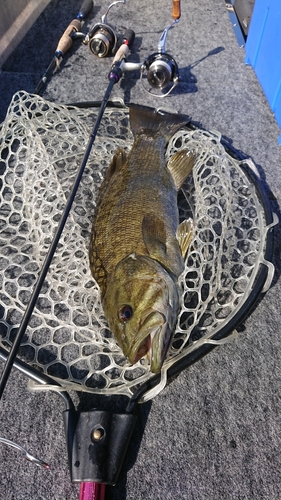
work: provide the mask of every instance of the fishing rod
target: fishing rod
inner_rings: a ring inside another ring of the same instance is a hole
[[[101,105],[92,133],[90,136],[82,162],[79,168],[68,200],[47,254],[41,271],[26,309],[13,344],[4,368],[0,381],[0,400],[7,382],[20,345],[42,287],[64,227],[71,208],[92,148],[98,131],[99,126],[107,104],[113,87],[121,78],[123,74],[122,63],[127,54],[135,38],[135,34],[133,30],[128,29],[124,34],[122,44],[116,54],[110,71],[108,77],[109,83],[103,99]]]
[[[46,84],[48,79],[59,69],[63,57],[66,53],[72,46],[75,39],[80,38],[85,38],[84,34],[80,32],[84,19],[89,15],[92,10],[94,5],[93,0],[84,0],[76,17],[69,25],[63,34],[59,41],[53,58],[51,62],[42,76],[37,85],[34,91],[35,94],[39,94]]]
[[[172,21],[164,30],[161,35],[158,43],[157,52],[150,55],[142,62],[138,63],[132,62],[127,62],[125,57],[122,62],[122,71],[136,71],[140,69],[141,83],[145,91],[157,97],[166,97],[175,87],[179,81],[179,71],[178,66],[175,60],[166,50],[166,45],[168,33],[172,27],[176,25],[180,20],[181,14],[180,0],[173,0],[172,7]],[[125,4],[127,0],[116,0],[110,4],[105,13],[101,18],[101,21],[93,25],[83,40],[83,43],[88,46],[91,52],[99,58],[114,56],[118,48],[119,42],[119,37],[114,26],[108,22],[108,14],[112,7],[120,3]],[[151,93],[152,89],[157,89],[160,93]],[[144,85],[145,75],[148,85]],[[116,61],[114,57],[113,63]]]
[[[72,189],[51,244],[42,267],[39,277],[35,285],[11,349],[8,355],[2,353],[2,357],[5,361],[4,367],[0,381],[0,400],[5,389],[12,368],[16,365],[20,369],[26,371],[20,362],[16,361],[16,356],[35,306],[47,274],[63,230],[70,211],[97,134],[99,126],[110,96],[113,86],[123,77],[122,63],[127,55],[136,35],[133,30],[128,29],[124,34],[121,45],[116,54],[110,71],[108,75],[109,83],[103,99],[100,108],[94,127],[89,139],[84,156],[75,178]],[[80,483],[80,489],[79,500],[104,500],[105,490],[105,486],[102,482],[84,481],[78,480]],[[73,403],[65,391],[60,395],[65,399],[66,407],[64,416],[69,453],[71,453],[71,444],[77,423],[76,413],[73,407]],[[128,419],[131,431],[132,431],[136,418],[135,416],[130,414],[116,418],[127,423]],[[30,460],[38,464],[41,463],[37,458],[27,454]],[[5,442],[27,453],[24,449],[15,443]],[[118,442],[118,452],[122,455],[126,452]],[[127,434],[127,427],[123,426],[126,432],[125,444],[129,442]],[[119,472],[119,468],[114,472],[116,476]],[[92,438],[99,440],[99,435]],[[46,380],[38,381],[44,384]],[[26,372],[29,377],[30,372]],[[34,377],[33,372],[30,376]]]

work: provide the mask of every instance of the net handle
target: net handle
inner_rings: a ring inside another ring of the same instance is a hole
[[[105,484],[101,483],[89,482],[84,482],[80,484],[80,487],[79,500],[104,500],[105,496]]]

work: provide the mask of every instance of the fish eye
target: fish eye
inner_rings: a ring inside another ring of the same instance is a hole
[[[131,306],[129,305],[125,305],[121,307],[118,313],[118,316],[121,321],[125,322],[131,319],[133,315],[133,310]]]

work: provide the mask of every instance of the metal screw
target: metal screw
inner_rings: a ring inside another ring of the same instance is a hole
[[[101,427],[97,427],[99,428],[95,428],[92,432],[92,434],[91,436],[93,441],[99,441],[103,438],[105,434],[105,430]]]

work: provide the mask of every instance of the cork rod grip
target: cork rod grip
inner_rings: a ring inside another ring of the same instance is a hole
[[[71,47],[73,43],[73,38],[72,40],[71,35],[74,31],[78,32],[81,28],[81,23],[78,19],[74,19],[67,28],[60,39],[56,50],[61,52],[64,55]]]
[[[176,20],[180,19],[181,15],[180,2],[180,0],[173,0],[172,11],[172,17],[175,21]]]

